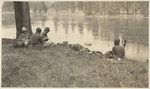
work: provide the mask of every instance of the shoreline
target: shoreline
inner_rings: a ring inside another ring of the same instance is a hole
[[[100,57],[100,58],[104,58],[106,54],[107,53],[103,53],[100,51],[91,50],[84,45],[78,44],[80,43],[73,44],[69,44],[68,41],[64,41],[60,43],[60,42],[55,43],[51,42],[52,43],[47,43],[41,47],[46,47],[46,48],[52,45],[53,46],[58,46],[67,47],[65,48],[69,49],[79,52],[84,52],[88,54],[89,55],[93,55],[94,54]],[[5,43],[3,41],[9,42],[7,43],[10,44],[14,43],[16,39],[4,38],[2,38],[2,43]],[[129,60],[141,62],[148,62],[149,60],[146,61],[133,59],[127,58],[125,56],[125,60]],[[109,51],[110,50],[106,51],[109,52]],[[109,60],[108,57],[107,59]]]

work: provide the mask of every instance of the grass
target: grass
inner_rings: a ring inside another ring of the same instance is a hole
[[[75,51],[67,47],[59,46],[61,45],[51,45],[46,47],[40,48],[34,49],[36,48],[9,48],[9,46],[14,41],[10,39],[3,39],[2,42],[2,87],[87,87],[85,88],[92,87],[130,87],[147,88],[148,86],[148,62],[141,62],[127,59],[120,61],[111,61],[105,60],[103,57],[102,59],[95,55],[89,55],[88,53],[84,52]]]

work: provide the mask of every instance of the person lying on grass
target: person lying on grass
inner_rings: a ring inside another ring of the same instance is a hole
[[[43,43],[44,43],[49,40],[48,36],[47,35],[49,31],[50,33],[50,30],[47,26],[42,33],[41,36],[42,34]]]
[[[20,35],[17,39],[15,43],[16,44],[13,44],[14,49],[15,48],[22,47],[27,47],[30,41],[31,37],[27,31],[28,30],[24,27],[22,27],[22,31]]]

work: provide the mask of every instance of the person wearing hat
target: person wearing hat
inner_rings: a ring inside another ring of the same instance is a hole
[[[44,42],[49,40],[49,39],[47,35],[49,31],[50,33],[50,30],[47,26],[42,33],[41,36],[42,34],[43,43],[46,43]]]
[[[32,46],[38,46],[36,45],[41,46],[43,45],[43,43],[42,36],[40,35],[42,30],[40,30],[42,29],[38,27],[36,30],[36,31],[31,37],[31,42]]]
[[[112,50],[114,57],[115,58],[119,60],[125,57],[125,50],[124,46],[121,46],[120,43],[120,39],[118,38],[117,37],[114,41],[114,45],[115,45]]]
[[[26,28],[24,27],[22,27],[22,31],[20,35],[17,40],[16,44],[21,47],[27,47],[30,40],[31,39],[29,33],[28,33]]]

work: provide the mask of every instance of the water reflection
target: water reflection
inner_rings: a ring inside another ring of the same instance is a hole
[[[83,28],[84,30],[83,23],[84,22],[79,22],[78,25],[78,27],[80,34],[83,34]]]
[[[147,60],[148,58],[148,19],[139,19],[131,18],[127,19],[119,18],[108,18],[88,17],[81,17],[75,16],[77,17],[66,16],[60,15],[62,16],[54,16],[36,15],[31,15],[32,27],[34,33],[37,27],[45,28],[46,26],[50,27],[51,31],[49,34],[50,40],[54,42],[60,42],[67,41],[72,44],[77,43],[84,45],[85,42],[89,41],[92,43],[92,47],[87,47],[92,50],[98,50],[104,53],[107,51],[112,50],[114,37],[115,38],[121,35],[127,37],[126,53],[126,57],[133,59],[140,60]],[[6,15],[2,15],[3,19],[2,20],[2,29],[3,34],[2,37],[5,38],[14,38],[16,37],[15,32],[15,25],[14,14],[8,14]]]
[[[58,22],[56,21],[54,21],[55,31],[56,34],[58,30]]]
[[[67,21],[63,22],[62,21],[62,26],[64,30],[65,28],[65,33],[68,34],[69,24],[69,22]]]
[[[72,21],[71,26],[72,31],[74,34],[75,27],[77,25],[73,22]]]
[[[99,38],[99,23],[97,19],[95,18],[94,17],[91,21],[91,25],[92,35],[93,33],[95,40],[98,36]]]
[[[88,32],[91,30],[91,22],[92,18],[86,18],[85,16],[85,21],[87,24],[86,25]]]
[[[57,16],[51,19],[54,21],[55,30],[55,33],[57,33],[58,29],[58,17]]]

